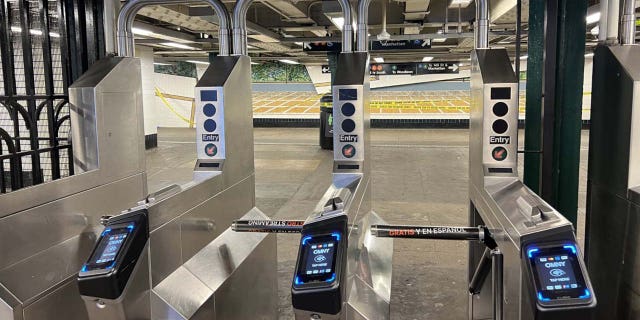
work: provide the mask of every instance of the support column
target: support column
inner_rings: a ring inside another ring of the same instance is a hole
[[[545,60],[545,84],[550,77],[556,77],[551,86],[545,85],[544,112],[542,179],[542,197],[546,200],[575,225],[577,221],[577,207],[578,195],[582,104],[586,26],[585,22],[588,3],[584,1],[566,0],[547,0],[547,27],[556,22],[555,45],[550,45],[550,41],[547,41]],[[557,15],[551,15],[550,7],[557,10]],[[550,123],[548,118],[552,118],[554,122]],[[553,59],[554,66],[549,66]]]
[[[541,160],[542,138],[542,109],[544,45],[544,28],[545,6],[543,1],[529,1],[528,56],[527,62],[526,97],[525,141],[524,170],[524,182],[530,189],[539,194],[541,191]]]

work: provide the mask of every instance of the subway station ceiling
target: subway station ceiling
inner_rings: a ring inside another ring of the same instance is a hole
[[[473,25],[475,18],[475,4],[473,0],[372,0],[369,12],[369,28],[370,40],[375,40],[382,34],[381,39],[402,40],[429,39],[432,47],[424,50],[387,51],[375,54],[390,62],[403,62],[420,61],[425,57],[433,57],[433,61],[446,61],[467,60],[473,45]],[[255,0],[248,12],[249,53],[254,61],[286,59],[305,64],[326,64],[326,53],[304,51],[303,47],[308,43],[339,41],[341,36],[340,28],[341,10],[337,0]],[[212,9],[204,3],[200,4],[156,6],[146,7],[139,12],[134,25],[136,44],[153,48],[156,61],[161,61],[207,60],[209,52],[218,52],[217,19]],[[506,47],[514,55],[515,51],[517,11],[517,0],[490,0],[491,35],[490,39],[492,46]],[[526,55],[529,0],[522,0],[522,54]],[[590,31],[597,23],[587,26],[587,41],[595,40],[596,36]],[[588,14],[598,11],[596,1],[591,0]],[[225,4],[231,13],[236,2],[224,0]]]

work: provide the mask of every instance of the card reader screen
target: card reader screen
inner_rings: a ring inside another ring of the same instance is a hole
[[[538,292],[538,299],[544,301],[567,299],[578,299],[589,298],[590,294],[586,285],[580,266],[576,250],[574,245],[567,245],[555,247],[539,249],[529,249],[529,257]]]
[[[130,233],[132,227],[119,227],[121,228],[106,229],[103,233],[95,250],[86,265],[88,270],[97,269],[103,269],[112,266],[122,248],[122,247]]]
[[[304,243],[302,250],[303,250],[300,272],[299,276],[303,283],[307,283],[313,281],[325,281],[335,279],[335,266],[337,251],[338,240],[331,236],[325,236],[318,238],[312,238]]]
[[[339,89],[339,99],[340,101],[351,100],[357,100],[357,89]]]

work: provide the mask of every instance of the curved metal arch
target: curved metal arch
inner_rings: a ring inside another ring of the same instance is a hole
[[[9,153],[16,153],[15,146],[15,145],[12,140],[12,138],[8,133],[8,132],[1,128],[0,129],[0,137],[7,145]]]
[[[33,128],[34,124],[32,117],[30,116],[28,111],[21,105],[15,101],[10,101],[11,105],[17,110],[14,111],[18,111],[22,117],[24,122],[25,127],[30,131]],[[13,120],[18,122],[18,119]]]
[[[0,105],[4,107],[7,111],[13,123],[14,122],[17,120],[14,118],[13,110],[11,106],[3,102],[0,102]]]
[[[56,104],[56,105],[54,108],[55,112],[54,110],[55,119],[58,119],[62,110],[66,104],[67,105],[69,102],[69,101],[62,99],[64,100],[60,100],[60,102]]]
[[[219,54],[222,56],[229,56],[229,33],[230,21],[228,11],[223,3],[219,0],[205,0],[197,1],[175,0],[128,0],[122,7],[118,15],[117,23],[118,53],[119,56],[133,56],[134,52],[134,43],[132,29],[134,20],[137,12],[142,8],[148,5],[179,4],[184,3],[203,2],[208,4],[215,10],[219,23]]]
[[[55,138],[59,138],[59,130],[64,122],[68,120],[70,120],[70,115],[66,115],[56,121],[54,133],[55,133]]]
[[[48,97],[37,106],[36,111],[35,120],[36,122],[40,120],[40,117],[42,113],[42,111],[52,99],[51,97]]]

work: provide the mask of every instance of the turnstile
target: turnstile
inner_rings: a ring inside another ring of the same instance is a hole
[[[592,274],[593,285],[600,295],[596,312],[597,319],[640,319],[640,285],[637,276],[640,265],[640,165],[640,46],[635,43],[635,7],[632,1],[627,1],[622,19],[626,36],[621,38],[621,45],[598,45],[593,60],[593,80],[587,190],[586,257],[588,269]],[[614,25],[613,29],[616,36],[618,27]]]
[[[235,219],[268,219],[265,215],[255,208],[255,181],[253,161],[253,146],[251,96],[241,91],[250,86],[250,59],[244,56],[215,57],[195,87],[197,111],[196,147],[198,156],[191,183],[168,188],[148,197],[137,206],[119,215],[109,218],[100,238],[79,275],[80,290],[91,319],[200,319],[273,319],[277,312],[276,274],[259,274],[258,268],[276,268],[275,236],[256,234],[240,237],[226,228]],[[147,237],[131,246],[132,237],[128,237],[121,225],[129,216],[145,216],[148,221]],[[100,290],[96,288],[105,286],[116,290]]]
[[[517,131],[518,103],[517,78],[512,69],[506,49],[475,49],[472,56],[469,164],[470,225],[487,226],[504,258],[503,278],[503,291],[502,312],[504,319],[589,319],[596,304],[595,293],[591,285],[575,236],[572,224],[522,183],[517,174]],[[495,317],[490,285],[489,280],[476,292],[469,295],[469,319],[490,319]],[[477,267],[486,258],[485,247],[471,242],[469,249],[469,279],[472,279]]]
[[[257,232],[301,232],[297,262],[291,285],[292,303],[296,319],[390,319],[391,261],[393,249],[393,240],[375,238],[367,231],[371,224],[384,224],[383,220],[371,211],[371,196],[369,152],[369,56],[365,47],[361,52],[351,52],[352,43],[351,8],[349,1],[341,0],[345,22],[343,28],[343,51],[339,56],[333,88],[333,121],[334,161],[332,182],[312,214],[304,221],[236,221],[233,225],[234,231]],[[240,1],[237,5],[234,14],[237,22],[246,19],[246,8],[251,1]],[[233,33],[239,35],[243,32]]]

